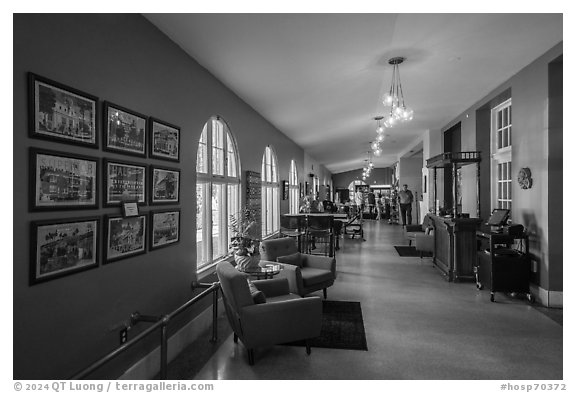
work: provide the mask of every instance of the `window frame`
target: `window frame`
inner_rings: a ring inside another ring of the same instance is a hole
[[[272,146],[268,145],[265,149],[262,160],[261,188],[261,229],[262,239],[267,238],[272,236],[279,232],[280,226],[280,197],[279,192],[280,186],[279,181],[277,156]],[[270,209],[272,214],[267,214]]]
[[[512,209],[513,198],[512,197],[512,148],[513,144],[512,139],[512,131],[513,127],[512,116],[512,99],[510,98],[491,109],[491,132],[490,130],[491,141],[491,210],[498,208]]]
[[[201,239],[207,240],[199,242],[198,229],[197,221],[196,257],[196,272],[201,273],[211,268],[220,261],[228,257],[228,245],[230,240],[229,227],[229,216],[236,213],[240,210],[241,198],[241,165],[237,142],[231,130],[225,121],[220,116],[213,116],[204,125],[198,144],[196,171],[197,178],[196,185],[197,195],[200,186],[205,187],[202,191],[203,196],[201,217],[203,218]],[[220,205],[217,212],[218,244],[214,245],[214,214],[213,197],[214,193],[218,188]],[[221,150],[221,168],[215,174],[214,167],[214,149]],[[198,172],[199,155],[203,144],[206,146],[203,152],[203,165],[205,172]],[[214,133],[221,132],[222,147],[214,146]],[[230,201],[230,191],[236,189],[235,201]],[[218,255],[214,256],[215,248],[221,251]],[[235,176],[229,173],[232,164]],[[197,220],[199,214],[197,201]],[[204,262],[203,254],[207,256]]]
[[[299,211],[300,199],[299,195],[298,176],[298,171],[297,166],[295,160],[292,159],[289,174],[289,210],[290,214],[297,214]]]

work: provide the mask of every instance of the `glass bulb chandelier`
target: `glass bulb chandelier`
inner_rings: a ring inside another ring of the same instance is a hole
[[[404,57],[394,57],[389,60],[389,64],[393,65],[392,81],[389,92],[383,96],[383,103],[386,108],[389,108],[389,112],[384,119],[384,126],[387,128],[391,128],[400,123],[412,120],[414,114],[413,110],[405,105],[402,87],[400,79],[399,66],[405,59]]]
[[[382,152],[382,150],[380,144],[384,141],[385,137],[384,132],[384,128],[381,123],[381,120],[385,117],[381,116],[378,116],[373,119],[377,121],[376,136],[375,140],[371,143],[371,147],[374,155],[376,156],[380,156]]]
[[[366,163],[364,167],[363,166],[362,180],[364,180],[364,181],[369,177],[374,166],[372,159],[370,155],[370,151],[367,152],[368,158],[364,160]]]

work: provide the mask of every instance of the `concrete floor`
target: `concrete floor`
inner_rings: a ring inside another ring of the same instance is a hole
[[[338,279],[328,291],[328,299],[361,301],[368,346],[368,351],[313,348],[311,356],[307,356],[302,347],[280,346],[256,349],[255,354],[256,365],[249,367],[245,349],[241,343],[234,344],[231,336],[227,337],[215,353],[194,378],[202,380],[221,379],[341,379],[376,380],[464,380],[468,379],[499,380],[523,379],[528,380],[561,380],[563,376],[563,327],[525,301],[496,293],[496,303],[490,303],[488,291],[478,291],[473,283],[448,283],[432,264],[430,258],[398,257],[393,245],[406,245],[400,226],[390,225],[385,221],[365,221],[365,242],[345,238],[337,255]]]

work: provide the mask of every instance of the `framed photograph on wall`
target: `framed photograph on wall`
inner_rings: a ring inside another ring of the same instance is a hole
[[[29,152],[30,164],[30,181],[29,200],[30,210],[34,211],[45,210],[78,209],[98,208],[98,174],[99,162],[98,158],[68,154],[34,148],[30,148]]]
[[[122,201],[136,202],[142,205],[146,205],[146,166],[134,163],[115,161],[104,159],[104,204],[107,206],[120,206]]]
[[[149,123],[150,135],[150,152],[149,157],[154,158],[174,161],[179,162],[180,134],[180,128],[165,122],[150,117]]]
[[[40,76],[29,72],[29,136],[39,138],[80,145],[93,148],[98,148],[97,131],[98,127],[97,104],[99,98]]]
[[[154,166],[150,166],[150,203],[153,205],[158,205],[175,204],[179,203],[180,174],[179,170]]]
[[[105,234],[104,238],[105,242],[105,256],[104,263],[108,263],[141,254],[146,253],[146,219],[146,215],[141,215],[132,217],[110,216],[106,216]]]
[[[171,245],[179,242],[180,232],[180,209],[172,209],[174,210],[156,211],[150,211],[150,250],[153,250]]]
[[[104,142],[104,150],[145,157],[146,155],[146,144],[147,134],[146,129],[147,119],[145,116],[109,102],[104,102],[104,130],[103,134]]]
[[[97,267],[98,261],[100,217],[84,217],[83,218],[37,221],[31,223],[30,285],[35,284]]]

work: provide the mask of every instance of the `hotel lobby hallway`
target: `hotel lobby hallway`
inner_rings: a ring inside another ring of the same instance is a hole
[[[235,344],[231,336],[219,338],[224,341],[198,374],[189,377],[200,380],[221,379],[349,379],[372,380],[459,380],[468,379],[501,380],[519,379],[534,380],[561,380],[563,376],[563,327],[524,300],[496,294],[496,303],[490,303],[488,291],[478,291],[474,283],[448,283],[431,262],[431,258],[399,257],[393,245],[407,245],[403,239],[401,226],[390,225],[383,221],[365,221],[365,242],[357,239],[341,239],[341,249],[337,255],[337,281],[328,291],[328,300],[356,301],[361,302],[368,351],[318,348],[312,348],[312,354],[308,357],[302,347],[280,345],[255,349],[255,366],[249,366],[246,351],[241,343]]]

